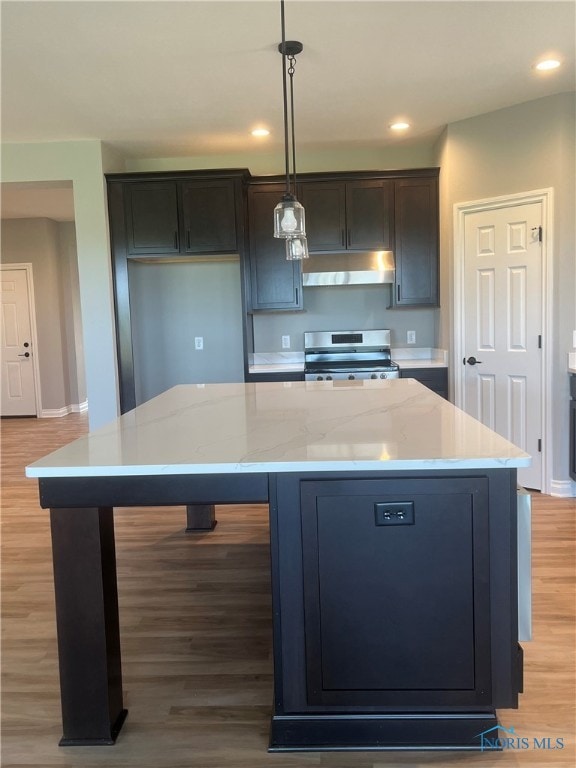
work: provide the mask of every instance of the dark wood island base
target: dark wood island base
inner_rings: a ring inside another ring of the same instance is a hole
[[[148,505],[164,504],[168,495],[177,504],[180,494],[203,503],[210,494],[221,503],[235,501],[269,502],[273,601],[275,692],[270,751],[321,750],[481,750],[481,734],[497,726],[496,707],[516,707],[522,674],[517,635],[516,579],[516,473],[515,469],[465,471],[296,473],[234,476],[234,482],[222,483],[222,476],[177,478],[178,492],[168,476],[148,486]],[[126,477],[109,482],[97,478],[41,480],[42,500],[48,504],[71,498],[77,506],[51,509],[51,516],[64,736],[62,746],[113,744],[128,713],[123,708],[115,551],[112,507],[138,497],[143,479]]]

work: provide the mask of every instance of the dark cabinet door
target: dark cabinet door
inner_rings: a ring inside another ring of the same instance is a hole
[[[346,190],[347,248],[353,250],[392,250],[393,216],[393,182],[386,180],[367,180],[356,182],[347,182]]]
[[[126,225],[127,247],[129,255],[158,254],[170,254],[179,252],[177,189],[176,182],[143,182],[125,185]]]
[[[448,370],[445,366],[441,368],[414,368],[410,369],[404,368],[400,370],[400,378],[413,378],[429,388],[433,391],[448,400]]]
[[[395,181],[395,247],[396,279],[393,304],[397,306],[438,306],[438,195],[437,178],[414,178]]]
[[[488,541],[488,487],[485,478],[433,479],[334,481],[302,483],[302,525],[306,651],[307,704],[316,705],[406,705],[486,704],[491,696],[490,652],[490,613]]]
[[[300,309],[302,305],[302,294],[301,261],[286,261],[284,240],[273,237],[273,212],[284,191],[284,186],[280,184],[252,186],[248,195],[250,246],[249,245],[251,310],[285,310]]]
[[[309,251],[314,252],[332,252],[346,250],[346,188],[344,182],[309,182],[300,185],[300,198],[306,214],[306,228]]]
[[[237,237],[234,183],[228,180],[206,181],[184,182],[181,186],[183,237],[182,251],[186,253],[224,253],[237,251]]]

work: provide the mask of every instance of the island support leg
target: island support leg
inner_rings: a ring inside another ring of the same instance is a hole
[[[123,706],[115,546],[112,508],[61,508],[50,510],[54,572],[63,729],[60,746],[114,744],[127,714]]]
[[[186,506],[187,523],[186,532],[202,532],[213,530],[217,524],[215,517],[215,506],[211,504],[195,504]]]

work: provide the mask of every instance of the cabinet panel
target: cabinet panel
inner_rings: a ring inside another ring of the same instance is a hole
[[[459,701],[480,704],[490,697],[490,653],[488,573],[489,563],[486,553],[488,539],[487,483],[483,478],[455,481],[414,480],[390,482],[373,480],[350,482],[328,481],[303,484],[302,522],[307,696],[309,705],[348,703],[363,705],[410,702],[416,694],[421,704],[438,705]],[[385,514],[378,514],[378,505],[399,505],[412,512],[411,523],[387,520]]]
[[[302,305],[302,294],[301,261],[286,261],[284,240],[273,237],[273,212],[284,191],[283,185],[252,186],[248,196],[250,245],[249,251],[250,267],[251,309],[256,310],[300,309]]]
[[[128,253],[133,255],[146,254],[164,254],[177,253],[179,248],[177,200],[177,187],[175,183],[144,182],[125,185],[127,247]]]
[[[234,186],[232,181],[224,180],[222,181],[208,181],[186,182],[181,184],[183,229],[183,250],[187,253],[221,253],[237,251],[237,231],[236,227]]]
[[[395,245],[396,279],[394,298],[394,306],[438,305],[438,202],[437,179],[401,179],[395,182]]]
[[[305,209],[306,215],[306,228],[309,251],[314,252],[328,251],[329,252],[346,250],[346,203],[345,184],[337,182],[310,182],[300,185],[300,191],[301,201]]]
[[[346,188],[347,245],[349,249],[358,250],[392,250],[393,212],[393,189],[392,182],[387,180],[348,182]]]

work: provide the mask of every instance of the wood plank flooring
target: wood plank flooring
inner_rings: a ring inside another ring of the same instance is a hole
[[[184,534],[185,508],[117,509],[116,530],[125,699],[130,715],[115,747],[60,748],[60,711],[48,514],[38,506],[36,481],[25,479],[23,466],[85,432],[88,423],[82,414],[56,419],[2,419],[2,768],[49,768],[60,765],[69,768],[223,768],[300,767],[325,766],[329,768],[413,766],[483,767],[488,766],[575,766],[575,668],[576,500],[533,495],[533,565],[534,641],[525,644],[525,690],[518,710],[500,711],[502,723],[523,738],[563,737],[563,750],[524,749],[499,753],[325,753],[267,754],[268,723],[272,702],[271,615],[267,512],[266,506],[217,507],[217,530],[207,534]]]

